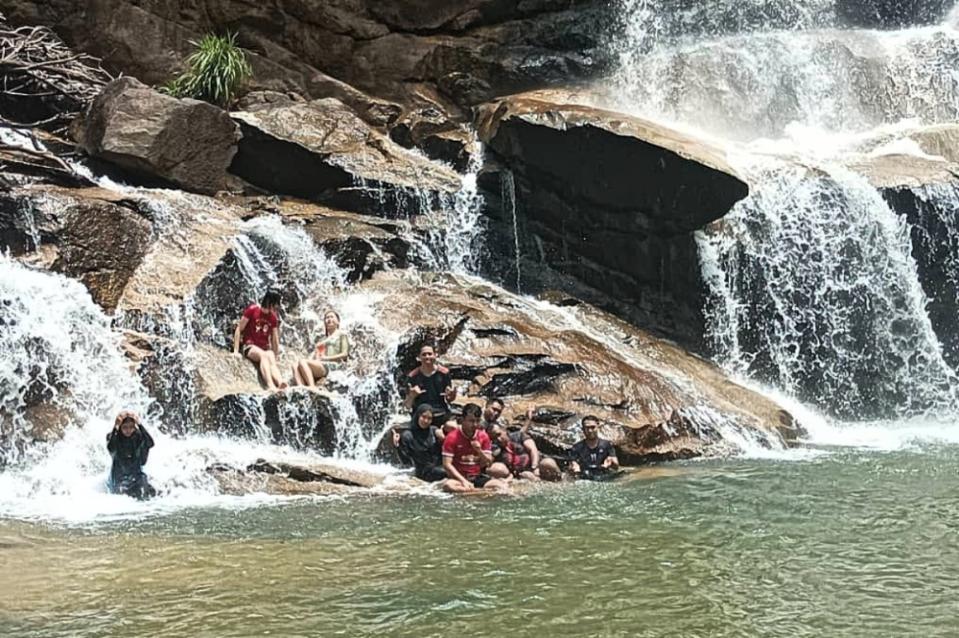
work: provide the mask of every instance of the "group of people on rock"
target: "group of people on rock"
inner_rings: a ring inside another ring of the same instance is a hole
[[[465,403],[457,416],[452,407],[458,395],[448,369],[438,364],[435,347],[425,343],[418,351],[418,366],[407,374],[404,404],[412,416],[408,430],[393,432],[393,442],[401,458],[412,466],[415,477],[428,482],[441,482],[444,490],[455,493],[486,489],[505,489],[512,480],[557,481],[564,477],[557,461],[540,453],[536,443],[528,433],[529,417],[523,427],[512,428],[500,421],[505,402],[497,398],[490,398],[483,409],[477,403]],[[268,388],[273,391],[288,388],[278,364],[280,295],[273,291],[265,293],[260,304],[252,304],[244,310],[233,335],[233,352],[255,364]],[[117,416],[112,430],[107,436],[107,447],[113,459],[109,483],[111,491],[143,499],[156,494],[142,470],[154,441],[134,412],[124,411]],[[325,335],[318,341],[311,357],[298,359],[291,370],[295,384],[312,388],[332,371],[339,369],[349,357],[350,345],[347,335],[339,329],[340,316],[329,309],[324,315]],[[586,415],[581,423],[584,438],[572,447],[568,471],[576,478],[594,479],[605,477],[619,466],[612,443],[598,437],[599,419]]]
[[[563,475],[556,460],[541,454],[536,443],[528,433],[529,418],[525,427],[511,428],[499,421],[505,406],[501,399],[490,398],[483,409],[476,403],[465,403],[458,417],[453,416],[451,404],[458,397],[448,369],[436,362],[436,351],[432,345],[424,344],[418,354],[419,365],[408,373],[405,406],[413,411],[409,429],[393,432],[393,441],[402,460],[413,466],[415,477],[428,482],[441,482],[444,490],[455,493],[486,489],[505,489],[513,479],[559,481]],[[598,437],[599,419],[593,416],[585,416],[581,422],[583,439],[572,447],[569,471],[576,478],[595,479],[604,478],[620,466],[611,442]]]
[[[289,386],[280,368],[278,360],[280,337],[280,295],[274,291],[269,291],[262,298],[260,304],[252,304],[245,309],[235,329],[233,339],[233,353],[249,360],[255,364],[269,391],[284,390]],[[350,345],[347,334],[339,329],[340,317],[334,310],[327,310],[324,314],[324,324],[325,334],[318,340],[310,357],[298,359],[292,368],[292,378],[295,384],[310,388],[317,388],[316,383],[334,370],[338,370],[349,357]]]

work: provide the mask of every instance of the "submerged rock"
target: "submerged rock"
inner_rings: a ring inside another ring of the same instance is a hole
[[[699,346],[703,332],[702,310],[704,295],[693,232],[725,214],[749,192],[746,184],[725,161],[723,152],[707,142],[637,118],[585,105],[591,96],[581,93],[544,91],[512,96],[483,106],[478,117],[479,135],[502,169],[483,178],[495,240],[488,243],[499,247],[493,275],[528,292],[556,287],[600,305],[641,324],[652,326],[694,348]],[[513,247],[519,242],[519,256]]]
[[[245,468],[236,468],[220,464],[211,465],[207,470],[217,481],[222,491],[227,494],[240,495],[259,493],[282,495],[313,495],[346,494],[376,487],[383,483],[384,475],[347,468],[338,465],[313,463],[307,464],[293,464],[260,459],[255,463]]]
[[[223,110],[201,101],[186,99],[176,99],[162,94],[129,77],[124,77],[110,83],[88,108],[77,135],[79,144],[91,156],[110,162],[140,177],[156,178],[192,191],[211,194],[233,185],[226,171],[237,151],[237,142],[240,138],[239,128]]]
[[[396,216],[401,212],[393,209],[391,200],[427,198],[457,191],[461,182],[455,173],[408,151],[373,129],[337,99],[327,99],[276,106],[269,105],[251,111],[234,113],[233,118],[242,125],[243,137],[230,171],[255,185],[277,193],[312,199],[350,210]]]

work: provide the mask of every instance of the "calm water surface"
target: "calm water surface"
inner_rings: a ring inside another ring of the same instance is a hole
[[[632,476],[618,483],[548,486],[525,498],[447,499],[424,496],[305,500],[255,508],[186,510],[136,521],[99,522],[78,527],[46,522],[0,520],[0,634],[7,636],[507,636],[959,636],[959,451],[952,446],[913,452],[840,452],[804,461],[729,461],[678,465]]]

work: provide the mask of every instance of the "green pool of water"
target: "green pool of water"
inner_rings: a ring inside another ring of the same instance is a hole
[[[6,636],[505,636],[959,636],[959,453],[953,447],[911,452],[838,452],[806,461],[733,461],[689,463],[638,474],[616,483],[548,486],[524,498],[448,499],[419,496],[336,499],[242,509],[187,510],[137,521],[104,522],[77,527],[9,520],[0,523],[0,633]]]

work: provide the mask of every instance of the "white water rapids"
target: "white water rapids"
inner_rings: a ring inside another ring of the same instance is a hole
[[[917,264],[917,257],[936,249],[947,279],[935,295],[946,302],[956,298],[955,266],[959,253],[954,237],[959,204],[955,187],[934,185],[917,190],[922,225],[893,210],[876,188],[851,165],[898,153],[935,162],[944,158],[922,151],[914,136],[932,126],[959,122],[959,8],[935,25],[880,31],[845,26],[839,1],[713,0],[697,4],[626,0],[622,4],[627,36],[620,44],[620,69],[614,80],[620,109],[688,131],[726,149],[728,162],[750,185],[750,195],[718,224],[697,235],[703,278],[708,290],[707,335],[715,358],[735,376],[789,404],[809,428],[812,443],[890,448],[924,442],[959,441],[959,382],[930,316],[929,263]],[[913,16],[918,25],[937,21],[930,16]]]

